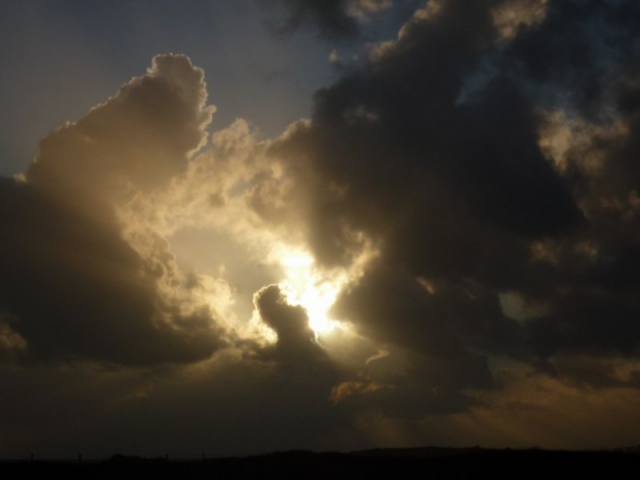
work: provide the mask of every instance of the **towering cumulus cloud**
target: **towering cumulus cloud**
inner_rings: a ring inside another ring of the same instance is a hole
[[[81,121],[66,124],[42,140],[36,159],[21,179],[3,179],[1,185],[0,308],[11,329],[25,340],[30,354],[37,358],[85,358],[137,364],[192,361],[208,357],[222,342],[213,311],[183,304],[179,297],[165,294],[166,287],[185,288],[174,274],[171,257],[144,257],[124,239],[122,224],[115,215],[118,204],[137,192],[162,187],[174,176],[186,170],[188,159],[206,140],[204,129],[211,120],[213,108],[206,106],[207,95],[202,71],[192,66],[187,56],[157,56],[147,74],[125,84],[113,98],[94,108]]]

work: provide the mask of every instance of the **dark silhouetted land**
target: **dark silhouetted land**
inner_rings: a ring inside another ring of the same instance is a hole
[[[18,475],[28,475],[38,479],[57,474],[65,478],[90,478],[105,479],[143,475],[153,479],[223,478],[272,474],[298,475],[315,478],[326,478],[337,473],[357,476],[382,475],[388,478],[448,478],[533,479],[564,478],[570,475],[578,479],[590,478],[605,479],[640,479],[640,449],[636,448],[594,452],[552,451],[536,449],[524,450],[494,450],[478,448],[457,449],[428,447],[411,449],[384,449],[345,453],[318,453],[295,451],[247,457],[194,460],[168,460],[164,458],[152,459],[114,455],[110,460],[98,461],[7,461],[0,463],[0,475],[5,478],[19,478]]]

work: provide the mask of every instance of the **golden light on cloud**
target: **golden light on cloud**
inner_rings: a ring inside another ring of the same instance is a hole
[[[306,311],[309,318],[309,325],[318,336],[324,333],[328,333],[340,326],[339,322],[330,318],[328,312],[335,302],[347,279],[345,274],[339,274],[334,277],[324,275],[318,271],[312,256],[304,250],[285,250],[278,255],[278,262],[285,273],[285,279],[278,284],[284,293],[289,304],[302,306]]]
[[[365,267],[371,259],[375,257],[376,251],[368,244],[348,268],[341,268],[326,270],[319,267],[311,254],[307,251],[298,247],[283,246],[275,249],[271,256],[273,260],[284,271],[284,278],[278,284],[290,305],[303,307],[307,313],[309,320],[309,325],[319,338],[338,329],[345,331],[349,330],[351,326],[342,319],[338,320],[331,317],[329,313],[342,291],[361,277]]]

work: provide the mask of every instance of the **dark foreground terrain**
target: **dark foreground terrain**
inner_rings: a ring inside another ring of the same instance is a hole
[[[622,451],[610,452],[574,452],[533,450],[491,450],[478,448],[462,449],[431,448],[362,451],[347,454],[335,453],[288,452],[241,458],[226,458],[189,461],[128,457],[117,455],[106,461],[63,462],[43,461],[6,461],[0,463],[0,478],[23,478],[17,475],[27,475],[42,479],[58,473],[63,478],[78,478],[107,479],[143,475],[153,479],[218,478],[262,476],[266,474],[290,474],[316,478],[326,478],[337,473],[357,476],[382,475],[392,478],[454,478],[527,479],[565,478],[570,475],[580,479],[640,478],[640,454]]]

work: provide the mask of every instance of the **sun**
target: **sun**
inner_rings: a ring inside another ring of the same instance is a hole
[[[339,272],[325,273],[318,269],[312,256],[303,250],[287,249],[279,254],[277,260],[285,273],[285,277],[279,284],[289,305],[301,306],[306,310],[309,320],[309,326],[313,329],[317,336],[331,332],[340,326],[340,322],[330,318],[329,313],[346,281],[343,275]]]
[[[304,307],[309,320],[309,325],[315,333],[317,338],[323,337],[327,338],[331,333],[337,330],[345,332],[351,331],[352,326],[348,319],[334,319],[329,313],[340,295],[344,290],[357,283],[362,277],[366,268],[378,255],[378,250],[368,241],[363,237],[362,248],[348,265],[328,269],[318,265],[313,256],[306,248],[279,243],[271,251],[268,258],[270,263],[278,265],[283,273],[283,278],[278,284],[285,297],[286,302],[290,305]]]

